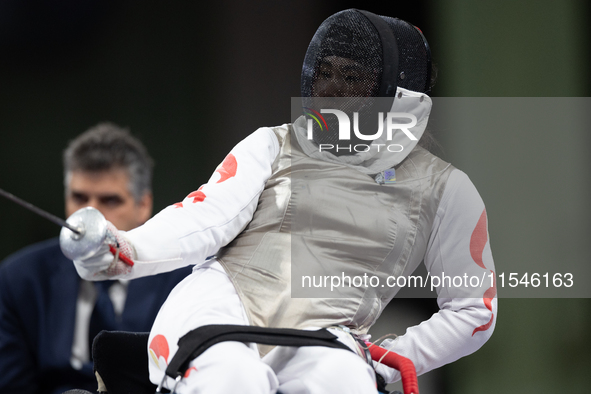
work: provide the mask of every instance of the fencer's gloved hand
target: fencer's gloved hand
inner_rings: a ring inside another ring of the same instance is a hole
[[[121,278],[130,273],[133,266],[133,262],[136,258],[136,254],[132,245],[116,227],[111,223],[107,221],[107,237],[96,253],[89,257],[81,259],[74,259],[74,265],[80,277],[87,280],[96,281]]]

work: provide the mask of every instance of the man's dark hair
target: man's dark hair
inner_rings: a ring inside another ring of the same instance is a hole
[[[143,144],[136,138],[131,135],[128,129],[122,128],[112,123],[104,122],[91,128],[70,142],[63,154],[64,176],[64,182],[67,189],[70,175],[73,171],[94,172],[94,173],[118,169],[126,170],[130,178],[129,189],[137,203],[139,202],[146,192],[151,192],[151,186],[153,161]]]

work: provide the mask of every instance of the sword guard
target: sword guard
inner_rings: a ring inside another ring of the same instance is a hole
[[[62,228],[59,239],[61,249],[65,256],[72,260],[79,260],[88,258],[96,254],[104,243],[107,238],[107,222],[105,218],[97,209],[91,207],[87,207],[79,210],[72,214],[66,221],[70,225],[80,230],[81,234],[77,234],[65,227]]]

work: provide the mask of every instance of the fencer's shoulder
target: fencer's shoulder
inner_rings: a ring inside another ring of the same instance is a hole
[[[289,135],[292,130],[292,126],[293,127],[291,123],[285,123],[279,126],[266,127],[262,128],[265,129],[268,133],[272,134],[274,139],[277,140],[280,145],[282,144]]]
[[[276,127],[261,127],[256,130],[245,139],[250,139],[267,141],[271,142],[277,139],[277,129],[283,128],[283,126]]]
[[[59,267],[60,269],[66,267],[74,268],[71,261],[66,258],[61,251],[58,238],[53,238],[26,247],[7,257],[0,265],[0,276],[7,275],[12,280],[27,276],[33,276],[41,279],[46,278]]]
[[[455,169],[452,165],[421,146],[416,146],[410,153],[396,168],[398,179],[398,173],[400,173],[400,180],[419,180],[427,178],[430,178],[439,182],[444,182]]]
[[[454,166],[428,150],[420,146],[416,146],[402,164],[415,169],[417,171],[421,169],[428,171],[434,174],[446,174],[446,185],[447,193],[454,192],[468,192],[472,193],[476,192],[476,188],[468,175],[463,171]]]
[[[244,149],[255,152],[264,149],[270,150],[272,152],[276,152],[278,149],[280,143],[277,135],[273,127],[261,127],[256,130],[241,141],[235,148]]]
[[[411,152],[405,160],[412,160],[416,161],[420,160],[426,162],[430,164],[435,163],[440,163],[445,166],[451,165],[447,162],[427,149],[419,145],[418,145],[413,148]]]
[[[485,207],[484,202],[476,187],[468,175],[460,169],[454,168],[447,180],[445,189],[440,206],[440,212],[451,211],[461,211],[465,213],[472,210],[474,215],[480,215]]]

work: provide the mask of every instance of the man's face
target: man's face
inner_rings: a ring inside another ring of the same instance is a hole
[[[152,210],[152,196],[148,192],[138,204],[129,190],[129,177],[126,171],[119,169],[107,170],[109,171],[93,172],[75,171],[71,173],[66,192],[66,212],[67,218],[78,210],[85,207],[93,207],[100,211],[104,216],[120,230],[128,231],[144,223],[150,217]]]

